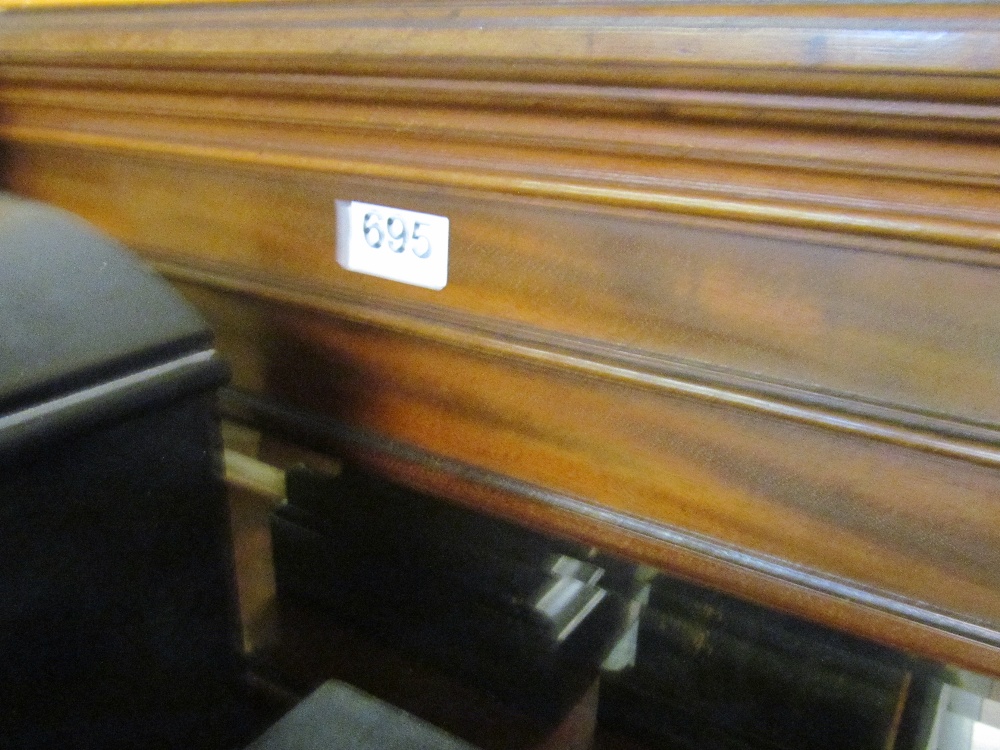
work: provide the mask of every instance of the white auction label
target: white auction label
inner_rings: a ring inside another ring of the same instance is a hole
[[[447,285],[449,219],[445,217],[355,201],[337,201],[337,261],[344,269],[436,290],[442,289]]]

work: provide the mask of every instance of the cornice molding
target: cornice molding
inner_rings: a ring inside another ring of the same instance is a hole
[[[476,190],[984,249],[1000,250],[1000,158],[1000,8],[992,4],[728,5],[713,3],[515,3],[474,5],[451,3],[253,3],[7,10],[0,31],[0,135],[11,142],[396,180]]]
[[[158,112],[138,116],[116,111],[83,112],[61,107],[9,106],[0,136],[12,143],[108,152],[263,169],[275,169],[368,178],[595,205],[662,212],[986,250],[1000,251],[1000,207],[994,189],[978,183],[991,183],[996,162],[980,152],[984,171],[960,182],[928,171],[905,179],[882,179],[877,196],[870,193],[871,170],[839,175],[793,164],[742,164],[735,160],[690,159],[676,153],[654,156],[625,153],[594,153],[561,139],[558,124],[548,138],[538,134],[529,146],[495,132],[493,144],[488,135],[448,130],[434,134],[416,127],[391,139],[379,124],[346,127],[286,120],[275,124],[234,114],[232,120],[214,116],[210,101],[202,113],[193,112],[187,117]],[[981,147],[973,145],[967,156],[974,157]],[[503,115],[497,115],[498,127],[503,128]]]
[[[923,87],[943,100],[991,98],[987,91],[1000,70],[1000,9],[991,3],[777,4],[662,3],[606,2],[469,4],[450,1],[412,3],[254,3],[6,10],[0,37],[0,58],[8,61],[71,64],[83,61],[151,67],[364,73],[426,77],[431,71],[449,77],[651,86],[690,85],[729,90],[763,90],[827,94],[850,91],[910,98]],[[859,90],[856,74],[868,80]],[[953,78],[967,81],[956,89]],[[790,85],[800,75],[802,86]]]

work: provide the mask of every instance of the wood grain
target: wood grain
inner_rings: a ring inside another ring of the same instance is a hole
[[[577,534],[592,521],[615,524],[657,564],[699,577],[706,557],[752,578],[786,581],[781,605],[803,613],[798,597],[805,590],[854,602],[855,611],[872,609],[930,627],[938,654],[944,642],[977,644],[982,658],[998,645],[995,528],[979,521],[996,515],[996,471],[856,439],[838,438],[818,428],[800,428],[687,399],[669,399],[547,370],[476,355],[282,306],[263,305],[241,295],[219,295],[201,287],[185,288],[223,333],[222,348],[239,354],[236,384],[307,411],[426,450],[447,484],[470,474],[448,466],[449,459],[507,479],[492,484],[508,491],[501,512],[536,521],[533,502],[557,507],[564,515],[559,530]],[[892,631],[873,636],[912,648],[928,648]],[[724,588],[747,586],[748,581],[732,579]],[[817,601],[812,601],[805,613],[816,616]]]
[[[267,397],[258,397],[243,391],[224,392],[223,409],[233,418],[319,451],[342,456],[420,490],[548,532],[591,544],[709,586],[896,647],[989,674],[998,674],[1000,651],[984,642],[960,637],[940,627],[900,613],[900,602],[829,579],[822,581],[788,565],[640,519],[578,499],[426,451],[414,445],[395,442],[351,425],[320,417],[311,411],[298,411]]]
[[[663,127],[655,117],[646,121],[584,116],[574,122],[557,112],[547,116],[519,112],[499,117],[493,108],[474,112],[437,106],[331,105],[321,98],[307,102],[214,95],[158,95],[38,90],[7,86],[0,97],[7,105],[0,136],[25,143],[153,155],[235,165],[251,165],[408,182],[606,205],[836,231],[893,239],[927,241],[996,251],[1000,246],[1000,222],[995,189],[995,145],[986,148],[975,133],[959,145],[923,140],[903,146],[883,136],[811,138],[805,125],[782,131],[783,147],[771,148],[775,136],[726,131],[713,142],[711,130],[679,126]],[[873,169],[880,175],[877,191],[871,186]],[[271,83],[281,91],[281,77]]]
[[[895,425],[972,442],[980,448],[941,447],[937,450],[994,462],[987,454],[1000,444],[1000,411],[994,395],[1000,390],[1000,273],[976,254],[909,246],[887,253],[884,245],[864,246],[826,235],[781,235],[741,225],[696,225],[652,213],[628,214],[511,198],[403,188],[399,183],[343,181],[271,172],[230,171],[140,159],[124,160],[64,153],[53,162],[43,152],[11,150],[7,178],[20,191],[71,208],[181,274],[200,274],[217,285],[246,289],[275,300],[289,299],[440,340],[464,336],[461,345],[544,361],[562,353],[563,364],[640,386],[678,391],[677,379],[723,388],[722,398],[756,409],[870,434]],[[334,261],[334,204],[337,199],[370,200],[451,217],[453,256],[448,287],[440,294],[343,271]],[[875,422],[851,427],[846,414]],[[819,411],[793,413],[788,404]]]
[[[1000,473],[1000,199],[1000,9],[989,3],[760,4],[599,2],[472,4],[443,1],[422,3],[266,3],[4,12],[0,32],[0,170],[7,187],[76,211],[147,256],[179,283],[213,320],[243,388],[356,436],[328,446],[449,497],[613,548],[746,597],[915,651],[1000,675]],[[348,273],[334,263],[336,200],[363,200],[449,216],[452,232],[449,284],[440,294]]]
[[[2,134],[10,140],[377,178],[808,228],[998,250],[1000,235],[996,196],[998,115],[997,9],[989,3],[940,6],[756,6],[563,3],[470,6],[445,2],[400,6],[297,3],[8,12],[0,36],[0,106],[4,107]],[[871,89],[880,76],[887,76],[892,88]]]
[[[219,331],[234,330],[233,318],[245,321],[238,348],[236,384],[408,443],[535,484],[590,499],[638,517],[660,521],[902,594],[916,600],[938,602],[954,611],[974,613],[996,629],[1000,584],[1000,544],[995,527],[978,523],[981,518],[997,517],[996,470],[862,440],[839,437],[816,427],[800,426],[686,398],[673,398],[464,353],[447,347],[282,307],[243,305],[202,296],[199,307],[215,314]]]
[[[368,3],[215,5],[20,12],[8,11],[0,41],[0,55],[19,61],[75,62],[85,56],[106,63],[124,60],[159,67],[309,70],[338,68],[354,73],[368,73],[494,79],[612,82],[616,85],[671,85],[795,92],[884,94],[891,98],[906,98],[933,90],[947,100],[991,98],[981,79],[1000,70],[1000,49],[996,46],[997,8],[990,3],[890,4],[760,4],[589,2],[567,3]]]

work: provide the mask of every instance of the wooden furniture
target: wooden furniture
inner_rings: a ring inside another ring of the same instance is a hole
[[[275,3],[8,10],[0,14],[0,171],[8,189],[68,208],[124,240],[180,285],[214,323],[240,389],[271,418],[413,486],[631,556],[721,590],[925,656],[1000,676],[1000,207],[996,190],[1000,173],[1000,9],[988,3],[702,3],[576,2],[472,4],[443,1],[417,3]],[[358,200],[447,216],[452,230],[448,285],[436,292],[345,271],[335,262],[335,201]]]

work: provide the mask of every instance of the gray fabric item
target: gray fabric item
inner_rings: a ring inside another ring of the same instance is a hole
[[[204,348],[211,334],[195,311],[163,280],[111,239],[102,235],[78,218],[56,208],[0,192],[0,359],[0,414],[162,363],[164,356]]]
[[[331,681],[321,686],[273,726],[245,750],[477,750],[473,746],[398,708],[343,683]]]

